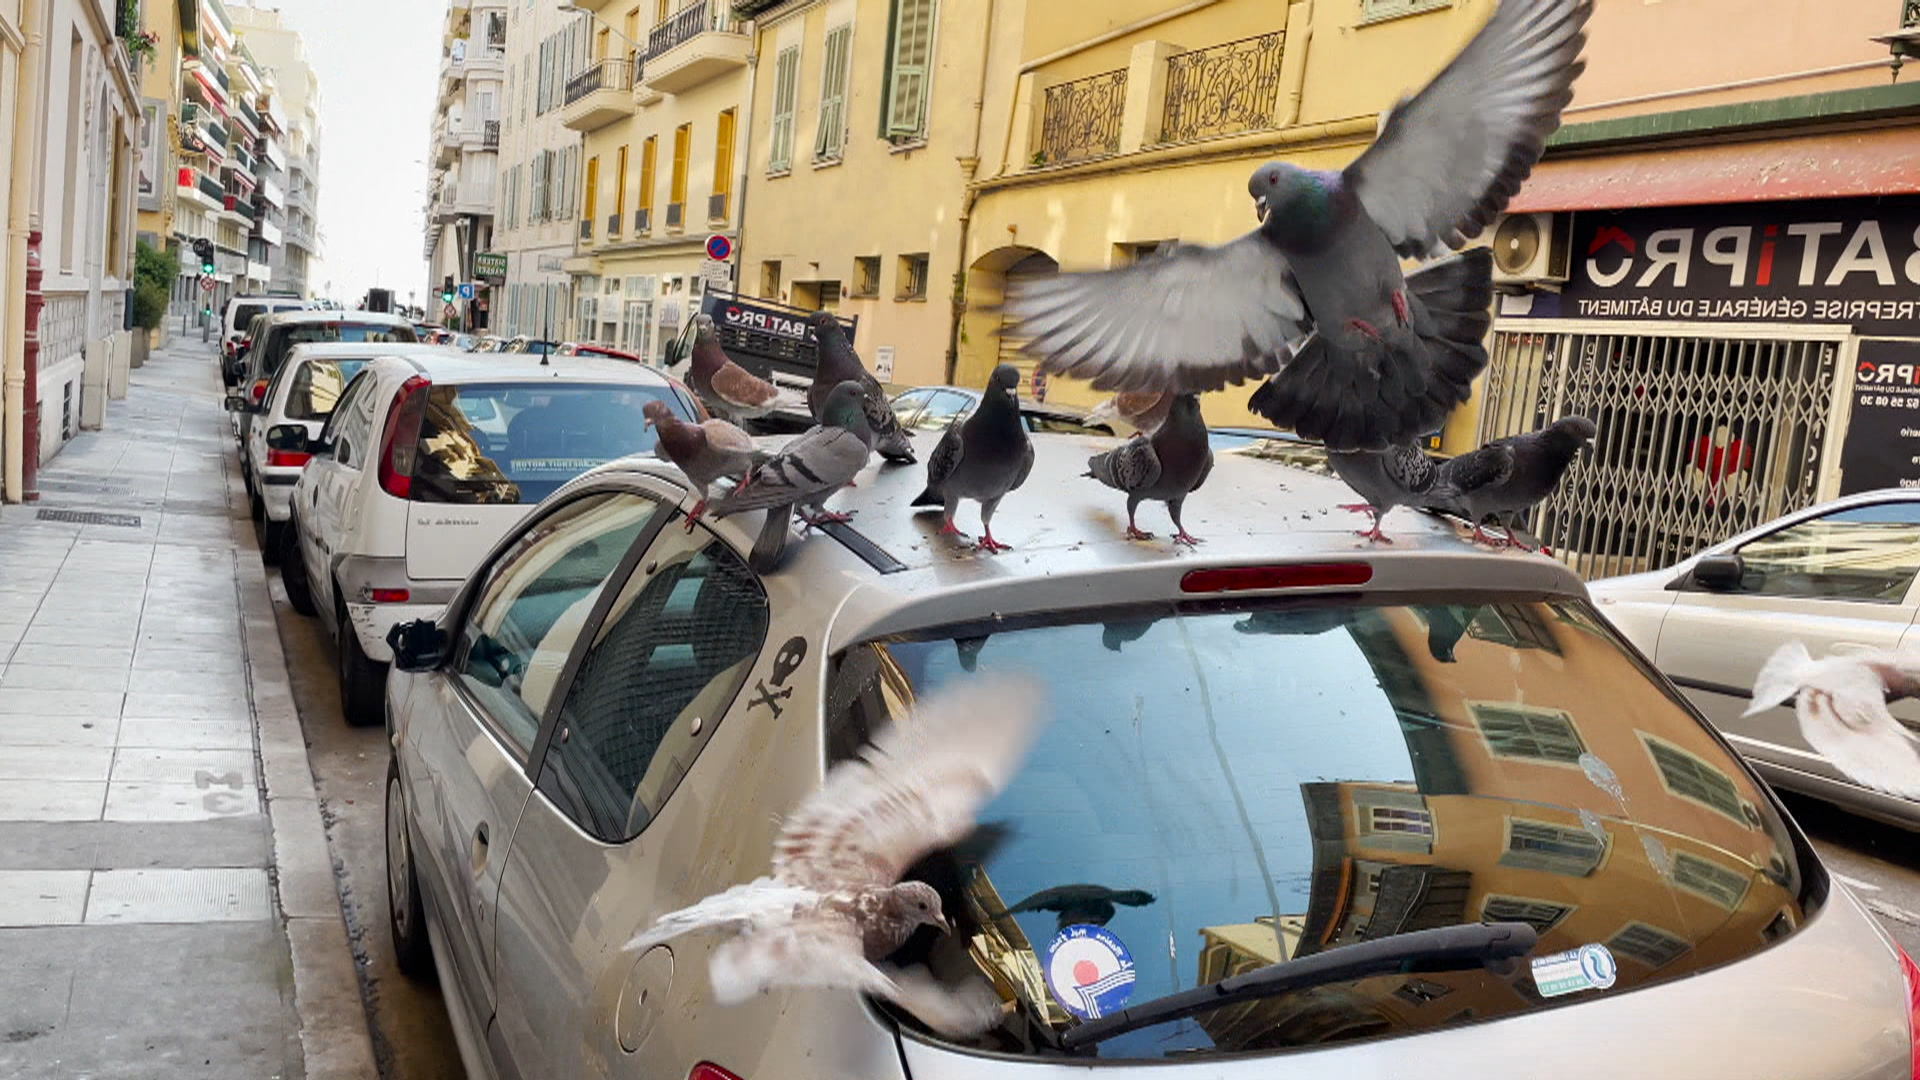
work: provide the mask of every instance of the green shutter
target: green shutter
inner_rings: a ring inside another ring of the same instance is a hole
[[[814,152],[815,160],[834,160],[841,156],[845,132],[845,99],[847,91],[849,53],[851,25],[844,25],[829,31],[826,37],[821,100]]]
[[[934,0],[896,0],[894,37],[892,48],[884,134],[894,138],[920,136],[924,130],[932,33],[934,20]]]
[[[777,173],[791,168],[794,128],[794,117],[799,59],[799,46],[789,46],[779,52],[776,63],[774,94],[774,113],[771,132],[769,171]]]

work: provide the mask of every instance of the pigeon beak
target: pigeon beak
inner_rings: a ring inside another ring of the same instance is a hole
[[[1254,199],[1257,220],[1262,224],[1266,220],[1269,210],[1268,211],[1269,204],[1266,196],[1259,196]]]

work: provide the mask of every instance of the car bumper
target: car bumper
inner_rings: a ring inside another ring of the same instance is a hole
[[[279,523],[289,520],[291,513],[291,499],[293,487],[300,477],[300,469],[275,468],[264,471],[259,487],[268,520]]]
[[[393,626],[419,619],[437,619],[445,608],[445,601],[431,603],[377,604],[350,601],[345,604],[349,621],[363,652],[369,659],[381,663],[391,663],[392,653],[386,639]]]

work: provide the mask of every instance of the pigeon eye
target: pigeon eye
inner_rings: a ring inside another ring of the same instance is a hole
[[[1276,172],[1270,172],[1267,177],[1268,184],[1277,184],[1279,179],[1279,174]]]

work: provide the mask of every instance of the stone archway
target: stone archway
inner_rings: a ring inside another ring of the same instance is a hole
[[[993,366],[1001,362],[1013,363],[1022,370],[1022,392],[1033,392],[1033,360],[1019,351],[1020,341],[1002,336],[1005,321],[999,307],[1005,297],[1007,280],[1030,276],[1043,276],[1058,271],[1058,262],[1043,250],[1019,245],[1009,245],[983,253],[969,266],[966,287],[967,305],[962,324],[962,344],[955,382],[962,385],[983,385]]]

